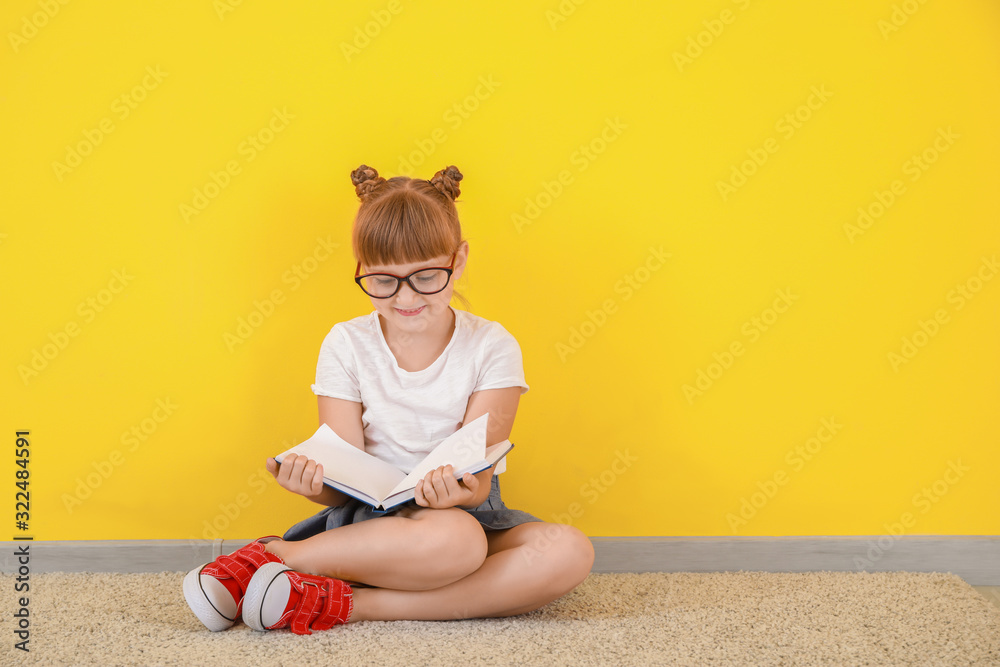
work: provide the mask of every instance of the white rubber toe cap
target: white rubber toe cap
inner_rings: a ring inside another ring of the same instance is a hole
[[[292,569],[283,563],[273,562],[262,565],[254,575],[247,588],[242,610],[243,622],[256,631],[265,631],[278,622],[285,611],[291,590],[291,584],[286,576],[280,576],[284,572]]]
[[[233,625],[238,615],[238,604],[226,587],[214,577],[201,574],[203,567],[198,567],[189,572],[185,577],[183,584],[183,590],[185,599],[192,611],[210,631],[216,632],[227,629]]]

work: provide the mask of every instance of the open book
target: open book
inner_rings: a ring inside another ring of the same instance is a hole
[[[323,466],[325,484],[381,510],[387,510],[413,499],[417,482],[429,472],[443,465],[453,465],[456,478],[460,479],[467,472],[474,474],[486,469],[498,462],[513,446],[509,439],[486,448],[487,413],[465,425],[438,445],[408,474],[352,445],[341,438],[326,424],[322,424],[310,438],[273,458],[280,463],[290,453],[307,456]]]

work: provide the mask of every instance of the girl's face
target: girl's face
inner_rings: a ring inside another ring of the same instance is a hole
[[[432,294],[422,294],[414,291],[406,281],[401,281],[400,288],[396,294],[388,298],[370,298],[375,309],[382,317],[386,325],[402,332],[417,333],[444,323],[444,318],[450,318],[449,306],[454,290],[454,285],[464,271],[468,255],[468,244],[463,242],[456,253],[451,277],[443,291]],[[415,263],[362,266],[361,274],[384,273],[402,278],[427,268],[448,267],[451,261],[450,254]],[[422,288],[418,275],[410,279],[417,284],[418,288]]]

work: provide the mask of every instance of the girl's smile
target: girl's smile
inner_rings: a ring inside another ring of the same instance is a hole
[[[383,333],[392,348],[398,334],[428,336],[446,341],[450,339],[454,320],[449,306],[454,290],[454,283],[462,275],[468,254],[468,244],[463,241],[454,253],[412,263],[363,266],[358,262],[355,280],[362,279],[359,285],[368,294],[375,309],[379,314]],[[369,293],[380,291],[391,293],[393,289],[398,290],[390,296],[379,298]],[[440,270],[446,268],[448,273],[444,276],[427,274],[429,269]],[[414,285],[424,291],[418,292],[414,290]],[[436,281],[444,280],[443,288]],[[401,280],[405,275],[410,280]]]

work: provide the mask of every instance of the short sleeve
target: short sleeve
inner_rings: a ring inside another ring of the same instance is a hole
[[[339,326],[334,326],[322,342],[317,365],[315,383],[310,386],[315,395],[361,402],[360,387],[357,372],[357,364],[353,349],[347,337]]]
[[[522,354],[517,340],[499,324],[494,323],[492,329],[487,337],[481,370],[474,391],[512,387],[517,386],[522,388],[522,394],[528,391],[529,387],[526,383],[523,368]]]

